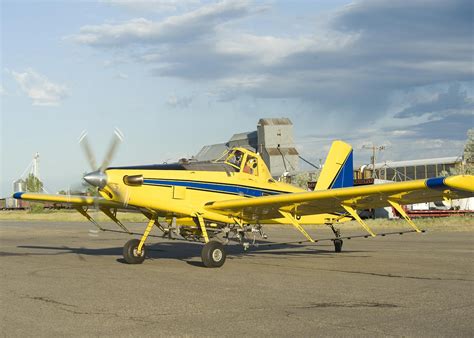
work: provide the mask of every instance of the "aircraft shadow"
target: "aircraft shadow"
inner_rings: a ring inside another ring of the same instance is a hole
[[[240,245],[235,244],[231,244],[226,246],[227,259],[240,259],[244,256],[248,256],[271,255],[276,257],[281,256],[293,256],[316,255],[320,258],[334,258],[338,255],[333,250],[333,244],[313,246],[307,246],[295,244],[275,244],[270,247],[253,247],[245,252]],[[200,260],[196,261],[193,259],[200,258],[202,245],[201,243],[173,242],[160,242],[147,245],[147,259],[175,259],[187,262],[189,265],[197,267],[204,267]],[[23,245],[16,248],[25,249],[56,251],[54,252],[36,252],[14,253],[0,252],[0,256],[30,256],[53,255],[73,254],[89,256],[122,256],[123,247],[101,248],[70,247],[68,246],[45,246]],[[362,253],[366,251],[359,251],[343,250],[342,254],[347,253]],[[116,259],[117,263],[127,264],[123,258]],[[370,257],[365,254],[357,257]]]

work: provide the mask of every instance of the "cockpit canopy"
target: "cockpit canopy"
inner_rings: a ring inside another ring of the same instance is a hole
[[[212,161],[185,161],[181,160],[177,163],[145,165],[121,167],[110,167],[106,170],[174,170],[208,171],[221,172],[236,172],[248,174],[250,178],[265,181],[273,181],[273,180],[268,169],[260,156],[252,151],[245,148],[235,148],[228,150],[217,159]]]
[[[238,171],[257,176],[259,175],[259,161],[258,157],[254,155],[254,153],[242,148],[235,148],[227,151],[220,157],[213,162],[218,163],[224,163],[233,167]]]

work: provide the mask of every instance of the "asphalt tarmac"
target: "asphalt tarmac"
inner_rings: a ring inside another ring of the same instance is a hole
[[[313,247],[281,246],[268,250],[253,250],[243,254],[239,246],[229,247],[227,261],[221,269],[205,269],[200,262],[200,245],[182,242],[150,239],[149,258],[141,265],[127,265],[122,259],[122,246],[129,238],[125,235],[110,233],[92,234],[88,223],[11,222],[0,221],[1,331],[3,336],[278,336],[286,337],[337,336],[474,336],[474,255],[474,232],[432,232],[391,236],[369,239],[345,240],[342,254],[334,254],[332,242],[325,242]],[[295,230],[278,227],[267,231],[272,239],[278,241],[301,238]],[[330,232],[325,229],[310,232],[319,237],[329,237]],[[143,231],[143,224],[132,229]]]

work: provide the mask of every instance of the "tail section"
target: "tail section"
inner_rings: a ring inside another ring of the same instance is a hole
[[[332,143],[331,147],[318,180],[316,185],[315,190],[323,190],[347,187],[353,187],[353,151],[351,146],[343,141],[337,140]]]

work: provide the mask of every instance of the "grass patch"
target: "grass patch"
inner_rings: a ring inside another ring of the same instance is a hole
[[[31,221],[60,222],[90,222],[76,210],[51,210],[45,209],[41,212],[30,212],[25,210],[13,211],[0,211],[0,221],[4,220],[15,221]],[[139,213],[130,213],[132,212],[123,213],[119,212],[116,217],[123,222],[143,222],[147,221],[146,217]],[[89,214],[99,222],[106,222],[111,221],[104,213],[93,210],[89,210]]]
[[[470,216],[453,216],[449,217],[429,218],[418,218],[412,219],[418,228],[426,230],[447,231],[470,231],[474,230],[474,217]],[[386,219],[377,219],[375,220],[367,220],[367,224],[375,229],[393,228],[400,229],[412,229],[404,219],[396,219],[392,220]],[[351,226],[360,226],[355,222],[349,222]]]
[[[80,214],[74,210],[49,210],[45,209],[40,212],[16,211],[0,211],[0,221],[4,220],[13,221],[33,221],[56,222],[89,222]],[[415,224],[421,229],[440,231],[470,231],[474,230],[474,216],[450,216],[452,217],[432,218],[424,218],[414,219]],[[388,220],[390,219],[370,219],[365,221],[375,232],[379,232],[385,229],[411,229],[405,221],[400,219]],[[147,218],[143,215],[139,213],[123,212],[116,215],[123,222],[148,222]],[[91,210],[90,215],[99,222],[110,222],[111,220],[104,213]],[[355,221],[351,221],[340,225],[341,229],[362,229],[360,225]],[[316,225],[314,226],[306,226],[308,229],[325,227],[322,225]],[[274,227],[270,224],[269,227]]]

